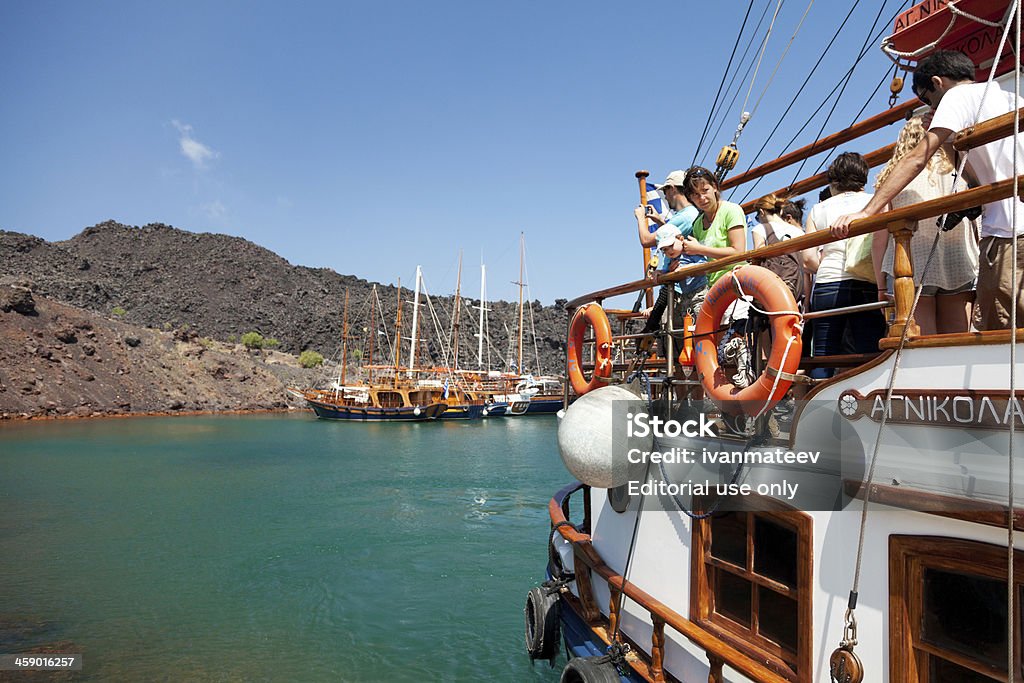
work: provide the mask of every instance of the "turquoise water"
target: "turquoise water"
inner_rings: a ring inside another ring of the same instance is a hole
[[[350,681],[556,681],[560,669],[529,662],[523,650],[523,606],[527,589],[543,580],[548,499],[569,477],[556,452],[554,419],[544,417],[433,424],[344,424],[293,416],[192,417],[9,424],[0,425],[0,653],[15,653],[50,642],[84,654],[83,680]]]

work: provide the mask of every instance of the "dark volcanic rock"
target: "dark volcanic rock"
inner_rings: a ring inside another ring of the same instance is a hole
[[[0,286],[0,311],[6,312],[13,311],[23,315],[31,315],[35,314],[35,303],[31,291],[24,287],[10,286]]]
[[[281,350],[294,353],[311,348],[329,357],[335,352],[342,332],[341,300],[350,291],[350,322],[370,299],[372,283],[331,270],[294,266],[273,253],[246,240],[223,235],[191,233],[161,224],[132,227],[110,221],[88,228],[68,241],[52,243],[27,235],[0,230],[0,275],[26,276],[34,280],[33,292],[124,321],[161,330],[184,329],[197,336],[224,341],[251,331],[279,340]],[[536,329],[536,347],[527,333],[523,345],[524,369],[531,372],[562,373],[566,316],[561,306],[543,306],[534,300],[524,312],[525,330]],[[489,302],[491,367],[501,369],[501,358],[517,354],[516,345],[508,342],[519,321],[516,303]],[[477,347],[474,321],[480,302],[463,298],[460,356],[463,364],[475,365]],[[397,292],[393,286],[376,286],[385,320],[394,321]],[[449,325],[453,297],[432,297],[443,325]],[[440,364],[443,354],[437,342],[428,342],[420,358]],[[410,301],[412,294],[407,288],[401,299]],[[365,321],[350,325],[350,329],[361,329]]]

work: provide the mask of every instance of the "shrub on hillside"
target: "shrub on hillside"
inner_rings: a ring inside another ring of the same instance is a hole
[[[323,364],[324,358],[320,353],[310,350],[306,350],[301,352],[298,359],[299,364],[304,368],[310,368],[317,367]]]
[[[241,343],[248,349],[262,349],[266,341],[260,333],[254,331],[245,333],[241,337]]]

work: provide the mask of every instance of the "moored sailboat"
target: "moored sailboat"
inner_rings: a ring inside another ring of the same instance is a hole
[[[368,363],[361,368],[364,375],[362,381],[347,382],[348,294],[346,290],[340,363],[337,376],[324,388],[301,389],[289,388],[290,393],[305,400],[310,409],[321,419],[360,421],[424,421],[438,419],[449,407],[430,391],[411,386],[402,381],[397,370],[400,350],[401,308],[399,304],[395,323],[396,331],[394,366],[373,366],[373,345],[377,334],[369,335],[370,345]],[[370,310],[371,319],[379,303],[374,285]],[[401,286],[399,281],[398,296],[400,302]],[[372,329],[378,329],[375,322]]]

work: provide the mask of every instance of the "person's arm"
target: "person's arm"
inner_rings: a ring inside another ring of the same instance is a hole
[[[753,249],[757,249],[762,247],[766,245],[765,237],[760,232],[754,231],[752,229],[751,233]]]
[[[658,243],[654,233],[649,231],[647,219],[648,217],[644,210],[644,206],[639,206],[634,209],[634,214],[637,220],[638,228],[638,236],[642,247],[652,248]]]
[[[819,266],[819,247],[811,247],[801,251],[801,262],[806,273],[811,274],[816,272]],[[805,234],[811,234],[817,230],[812,214],[808,216],[806,223]]]
[[[878,292],[878,301],[887,301],[886,277],[882,270],[882,264],[886,252],[890,245],[891,241],[888,231],[878,231],[873,234],[872,251],[872,260]],[[891,210],[888,205],[885,210]]]
[[[831,227],[832,234],[843,239],[849,235],[849,227],[852,222],[878,214],[919,174],[925,169],[928,160],[951,135],[954,131],[943,128],[936,128],[928,131],[925,136],[911,152],[897,163],[882,186],[878,187],[868,204],[860,212],[840,216]]]
[[[735,255],[744,252],[746,244],[745,225],[735,225],[728,228],[727,237],[730,246],[724,247],[712,247],[704,245],[692,237],[684,238],[684,253],[691,255],[701,255],[713,260]]]

